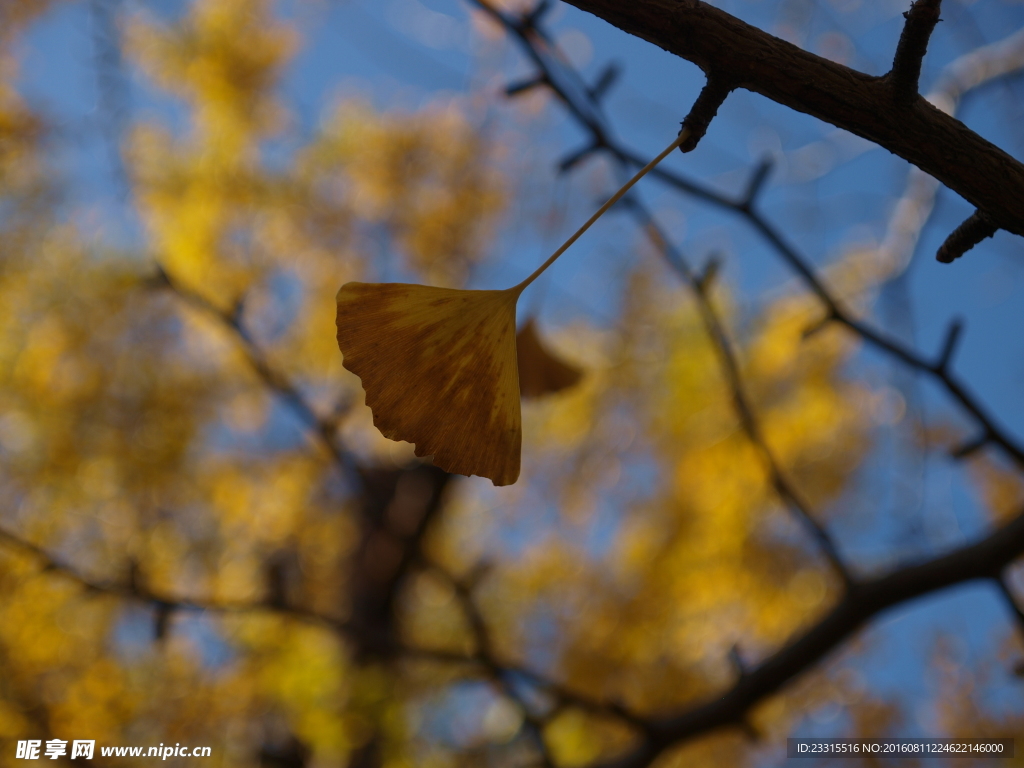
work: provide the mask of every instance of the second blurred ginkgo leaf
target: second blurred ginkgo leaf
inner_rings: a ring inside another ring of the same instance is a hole
[[[517,335],[516,340],[520,392],[523,398],[539,397],[546,394],[559,392],[578,383],[582,375],[581,369],[566,362],[545,347],[537,331],[535,321],[531,318],[523,326]]]

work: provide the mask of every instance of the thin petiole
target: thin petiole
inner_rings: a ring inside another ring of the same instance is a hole
[[[687,139],[690,132],[688,128],[684,128],[672,143],[638,172],[628,181],[606,202],[540,266],[528,277],[522,282],[512,288],[519,294],[538,277],[610,208],[617,202],[646,174]]]

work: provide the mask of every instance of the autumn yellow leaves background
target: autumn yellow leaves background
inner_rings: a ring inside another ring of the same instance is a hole
[[[401,363],[407,348],[373,333],[396,320],[357,311],[342,328],[354,350],[344,369],[333,326],[339,285],[358,309],[363,283],[394,282],[394,275],[445,288],[478,288],[473,271],[486,262],[520,180],[472,99],[448,98],[393,112],[353,97],[325,104],[315,134],[301,136],[279,82],[304,43],[302,26],[269,0],[195,0],[175,19],[142,12],[123,16],[125,63],[175,114],[142,111],[126,126],[121,147],[130,205],[142,224],[137,243],[69,212],[62,197],[69,180],[48,155],[57,129],[18,90],[20,52],[30,24],[63,3],[5,2],[0,33],[0,192],[4,203],[0,299],[0,765],[15,765],[12,743],[23,738],[90,738],[106,744],[210,744],[220,765],[257,765],[298,742],[314,766],[344,766],[371,752],[386,766],[513,764],[531,740],[522,702],[479,668],[480,642],[463,599],[470,583],[495,656],[587,697],[646,713],[711,694],[735,672],[723,648],[761,654],[824,612],[839,584],[779,503],[763,462],[740,426],[718,356],[692,300],[639,234],[627,254],[615,323],[546,324],[528,311],[519,350],[542,343],[561,359],[535,387],[562,390],[523,403],[521,479],[497,491],[480,478],[446,480],[441,504],[389,599],[394,635],[367,641],[379,654],[355,652],[359,553],[410,541],[411,534],[374,539],[359,478],[382,471],[413,496],[420,480],[400,480],[418,460],[388,417],[371,418],[372,398],[402,367],[377,371],[382,346]],[[814,507],[824,512],[847,491],[872,440],[879,392],[846,374],[858,346],[836,327],[804,337],[821,316],[815,301],[786,290],[747,314],[724,283],[713,286],[713,301],[740,348],[742,374],[775,457]],[[757,709],[752,727],[776,739],[807,709],[839,696],[866,734],[887,726],[892,710],[848,664],[825,669]],[[558,764],[581,765],[627,743],[629,730],[569,699],[542,731]],[[743,736],[724,733],[673,753],[664,765],[740,764],[749,757]],[[517,355],[506,326],[470,303],[450,310],[507,359]],[[855,299],[881,277],[866,254],[853,252],[830,276]],[[497,374],[499,396],[519,401],[518,383]],[[495,479],[512,482],[521,472],[495,458]],[[412,388],[387,409],[417,409]],[[447,435],[418,452],[443,457]],[[518,424],[487,425],[510,440]],[[423,288],[415,302],[451,299]]]

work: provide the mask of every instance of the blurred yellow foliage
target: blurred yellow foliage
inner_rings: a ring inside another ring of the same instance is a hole
[[[351,100],[343,102],[325,119],[324,140],[312,147],[304,160],[328,183],[346,180],[337,192],[358,216],[369,222],[383,224],[396,235],[410,265],[430,285],[457,286],[466,278],[469,268],[480,259],[494,230],[488,225],[501,210],[504,200],[500,176],[483,161],[489,152],[487,138],[478,131],[454,103],[429,108],[419,113],[378,115],[363,102]]]
[[[393,277],[463,288],[497,236],[516,170],[472,108],[446,98],[414,111],[383,112],[356,98],[329,104],[312,136],[300,136],[279,83],[303,41],[295,22],[270,0],[194,0],[177,19],[131,16],[124,24],[129,65],[144,73],[163,107],[129,126],[123,150],[142,242],[115,248],[69,214],[59,193],[65,183],[44,145],[49,128],[17,89],[16,45],[45,2],[0,3],[0,184],[4,246],[0,266],[0,766],[17,765],[11,744],[20,739],[96,739],[99,745],[210,744],[220,765],[415,766],[442,767],[523,763],[539,737],[562,765],[581,765],[628,745],[632,732],[576,702],[535,694],[555,715],[537,727],[522,706],[537,680],[488,667],[483,650],[598,702],[616,702],[642,713],[677,708],[723,689],[738,673],[728,651],[759,659],[832,606],[840,586],[777,497],[764,458],[738,419],[730,388],[691,296],[652,268],[638,268],[621,288],[622,314],[601,327],[584,320],[543,332],[545,343],[585,372],[579,384],[523,406],[523,481],[507,490],[428,473],[375,430],[357,378],[343,370],[333,327],[338,285]],[[838,327],[802,337],[821,316],[813,301],[787,293],[750,312],[719,287],[713,301],[733,339],[749,399],[778,464],[821,519],[836,517],[875,429],[872,392],[844,376],[857,348]],[[831,669],[757,707],[753,725],[779,739],[802,713],[829,700],[845,701],[854,729],[867,735],[896,715],[857,680]],[[663,765],[751,765],[743,736],[727,732],[664,755]],[[1021,501],[1017,478],[979,461],[979,487],[996,517]],[[877,275],[851,256],[833,276],[839,290],[859,291]]]

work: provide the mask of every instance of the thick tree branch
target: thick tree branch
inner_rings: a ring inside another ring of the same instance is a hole
[[[945,66],[934,88],[925,95],[926,99],[948,114],[955,116],[963,97],[974,89],[998,79],[1018,73],[1024,65],[1024,30],[1018,30],[1005,38],[962,55]],[[894,277],[905,270],[911,261],[922,231],[935,206],[939,182],[919,169],[913,167],[909,170],[903,194],[893,207],[885,235],[879,249],[889,262],[890,277]]]
[[[364,484],[361,495],[363,528],[360,545],[352,557],[351,576],[352,623],[356,628],[356,655],[362,659],[385,658],[396,652],[394,639],[399,636],[396,609],[403,589],[417,561],[421,558],[423,540],[430,526],[442,513],[447,490],[455,477],[436,467],[426,465],[403,469],[360,469]]]
[[[620,28],[698,65],[708,75],[760,94],[783,105],[818,118],[874,142],[934,176],[985,213],[996,226],[1024,236],[1024,210],[1018,202],[1024,198],[1024,165],[921,98],[903,104],[894,99],[887,79],[871,76],[832,62],[794,46],[699,0],[636,0],[627,4],[617,0],[567,0],[570,4],[598,16]]]
[[[602,764],[598,768],[645,768],[667,747],[722,727],[740,727],[744,717],[754,705],[779,691],[792,679],[809,669],[869,621],[890,608],[952,585],[980,579],[998,579],[1001,570],[1024,552],[1024,512],[977,543],[915,565],[905,566],[885,575],[861,583],[814,625],[742,676],[721,696],[676,715],[663,718],[655,723],[650,737],[628,754]]]

